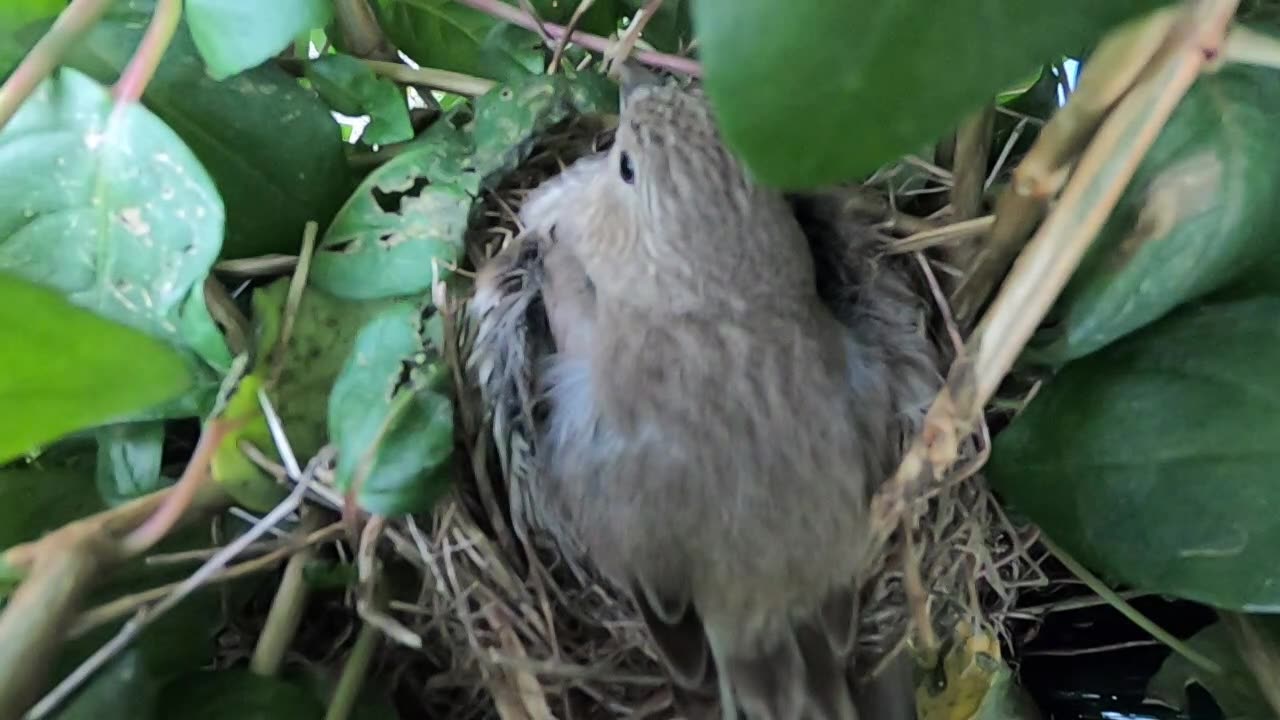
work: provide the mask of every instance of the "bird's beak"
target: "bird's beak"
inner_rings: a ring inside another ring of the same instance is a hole
[[[620,107],[625,110],[628,100],[636,90],[642,87],[659,85],[660,81],[658,76],[633,60],[629,60],[622,62],[619,68],[620,100]]]

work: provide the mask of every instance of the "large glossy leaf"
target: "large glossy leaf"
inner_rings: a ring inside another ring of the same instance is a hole
[[[339,125],[316,95],[300,87],[296,80],[272,65],[262,65],[219,84],[208,76],[185,25],[180,27],[144,97],[144,103],[185,140],[213,178],[227,208],[228,223],[222,257],[243,257],[275,252],[297,252],[306,221],[313,220],[326,225],[353,185],[345,158]],[[135,49],[154,4],[152,0],[119,0],[113,10],[68,53],[67,63],[103,82],[113,82]]]
[[[445,123],[438,123],[420,138],[417,145],[371,173],[342,208],[319,245],[311,276],[316,286],[341,297],[356,299],[388,297],[420,293],[432,286],[433,266],[442,278],[460,255],[472,205],[479,190],[479,176],[469,166],[470,145],[465,137]]]
[[[129,648],[111,661],[91,679],[81,691],[58,713],[54,716],[55,720],[153,720],[156,716],[155,709],[158,686],[156,679],[147,666],[144,654],[136,648]]]
[[[453,440],[453,406],[443,387],[448,374],[437,350],[442,339],[438,315],[433,317],[426,336],[436,336],[425,344],[419,330],[419,309],[405,305],[384,312],[363,328],[330,396],[328,417],[331,436],[339,451],[336,482],[344,490],[356,489],[356,502],[364,509],[383,516],[426,511],[448,488]]]
[[[521,29],[501,34],[511,45],[506,50],[491,38],[491,30],[503,24],[488,15],[451,0],[375,0],[374,5],[382,25],[399,48],[421,65],[484,76],[508,78],[507,73],[500,76],[488,74],[508,68],[521,66],[530,42],[541,42],[534,33]],[[590,32],[607,35],[615,26],[624,9],[617,0],[597,0],[582,18],[579,27]],[[578,3],[564,0],[532,0],[532,5],[544,20],[564,24],[572,14]],[[509,4],[517,7],[515,0],[508,0]],[[679,4],[679,0],[667,0],[672,4]]]
[[[260,64],[282,50],[297,36],[314,28],[324,27],[332,15],[332,6],[329,0],[273,0],[267,3],[256,0],[185,0],[187,20],[195,43],[206,63],[211,78],[220,80]]]
[[[1280,457],[1280,299],[1261,298],[1180,311],[1069,366],[1050,380],[1020,416],[997,438],[988,470],[993,483],[1015,507],[1032,518],[1062,547],[1111,579],[1149,591],[1170,594],[1231,609],[1280,609],[1280,554],[1275,552],[1280,536],[1276,513],[1280,490],[1274,476]]]
[[[1190,685],[1199,685],[1209,692],[1228,720],[1266,720],[1274,717],[1274,712],[1269,705],[1252,672],[1244,662],[1229,629],[1220,621],[1197,633],[1186,641],[1188,646],[1217,663],[1224,672],[1215,674],[1197,666],[1175,652],[1170,655],[1151,679],[1148,688],[1148,695],[1164,704],[1184,711],[1188,710],[1187,691]],[[1274,618],[1257,617],[1252,622],[1264,632],[1263,641],[1275,648],[1280,641],[1280,627]]]
[[[0,184],[0,269],[61,291],[74,302],[104,316],[162,337],[177,338],[177,312],[193,286],[199,287],[219,252],[224,210],[211,181],[186,145],[160,120],[138,104],[116,107],[107,89],[77,71],[68,68],[41,85],[0,134],[0,166],[7,176],[24,180]]]
[[[173,398],[187,388],[191,380],[186,362],[165,344],[140,332],[105,319],[73,305],[53,291],[0,273],[0,407],[0,463],[75,430],[105,423]]]
[[[405,93],[392,82],[376,75],[366,64],[351,56],[334,54],[324,56],[308,63],[307,76],[321,96],[337,111],[350,116],[368,115],[370,120],[360,138],[368,144],[387,144],[410,140],[413,135]]]
[[[5,33],[13,31],[34,22],[56,16],[67,4],[66,0],[7,0],[0,8],[0,31]]]
[[[814,0],[790,3],[773,0],[700,0],[692,8],[708,90],[727,140],[762,180],[792,189],[857,178],[949,131],[964,116],[1039,65],[1095,40],[1109,27],[1140,12],[1165,4],[1168,0],[1083,0],[1067,3],[1027,2],[1023,0]]]
[[[101,509],[103,505],[94,487],[92,445],[85,452],[51,461],[42,460],[29,464],[22,464],[0,469],[0,552],[10,547],[39,537],[43,534]]]
[[[1274,118],[1280,114],[1280,87],[1272,70],[1235,65],[1201,79],[1183,100],[1143,162],[1120,203],[1053,310],[1053,326],[1038,337],[1032,358],[1055,364],[1083,356],[1160,317],[1182,303],[1217,289],[1280,248],[1280,213],[1275,199],[1280,193],[1280,145],[1274,141]]]
[[[257,676],[246,670],[221,670],[223,671],[193,673],[176,679],[166,685],[160,693],[158,715],[164,717],[181,717],[193,720],[314,720],[324,716],[324,708],[314,696],[303,688],[278,679]]]
[[[450,0],[376,0],[375,5],[381,24],[398,47],[420,65],[478,75],[483,71],[480,50],[488,33],[498,23],[490,16]]]

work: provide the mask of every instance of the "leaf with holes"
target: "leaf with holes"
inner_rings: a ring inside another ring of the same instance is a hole
[[[480,185],[475,169],[467,166],[471,152],[465,136],[444,122],[435,124],[410,148],[370,174],[342,208],[318,246],[311,274],[313,285],[345,299],[371,299],[420,294],[430,288],[434,279],[447,277],[460,256],[472,206]]]
[[[351,56],[334,54],[321,57],[308,63],[306,75],[321,96],[338,112],[351,116],[369,115],[370,121],[361,136],[361,142],[373,145],[396,143],[411,139],[414,133],[404,92],[392,82],[376,75],[366,64]]]
[[[475,141],[474,166],[488,184],[518,166],[527,156],[535,140],[551,127],[577,113],[591,114],[615,111],[617,106],[617,89],[599,74],[582,73],[572,81],[562,75],[524,77],[496,88],[475,100],[475,119],[470,130]]]
[[[691,6],[708,93],[727,142],[761,181],[794,190],[856,179],[950,131],[964,117],[1032,69],[1064,53],[1097,41],[1110,27],[1170,0],[1078,0],[1068,3],[1045,3],[1022,0],[816,0],[790,3],[773,0],[700,0]]]
[[[25,180],[0,185],[0,268],[60,291],[76,304],[156,336],[177,339],[177,313],[191,289],[203,281],[219,252],[224,212],[211,180],[184,144],[163,122],[137,104],[117,107],[106,89],[77,71],[68,68],[42,84],[0,134],[0,161],[7,176]]]
[[[194,42],[205,60],[211,77],[215,80],[221,80],[258,65],[281,51],[299,34],[325,26],[332,14],[332,4],[327,0],[274,0],[265,3],[258,0],[185,0],[186,17]]]
[[[1118,206],[1055,306],[1049,326],[1039,334],[1027,357],[1055,365],[1086,355],[1153,321],[1182,304],[1223,286],[1263,259],[1274,255],[1280,233],[1280,213],[1274,199],[1280,192],[1280,144],[1272,141],[1274,118],[1280,114],[1280,89],[1271,70],[1242,66],[1230,66],[1201,78],[1185,97],[1146,156]]]
[[[1174,595],[1225,608],[1250,610],[1280,608],[1280,554],[1280,525],[1274,520],[1280,493],[1274,470],[1280,463],[1280,372],[1280,298],[1262,298],[1181,310],[1068,366],[1046,383],[1024,411],[996,439],[988,469],[992,484],[1016,507],[1077,558],[1116,581],[1151,592]]]
[[[223,258],[239,258],[276,252],[297,253],[306,221],[316,220],[323,230],[354,184],[346,159],[339,126],[319,98],[281,70],[267,63],[221,83],[209,78],[185,25],[180,26],[143,98],[144,104],[184,139],[214,181],[228,210]],[[114,82],[138,45],[154,6],[153,0],[118,0],[105,17],[70,49],[63,62],[103,82]]]
[[[50,290],[0,272],[0,408],[0,464],[73,431],[113,422],[177,396],[192,385],[188,364],[170,348],[154,338],[73,305]]]
[[[330,433],[339,450],[335,481],[344,492],[354,490],[359,507],[382,516],[426,511],[447,490],[451,471],[450,460],[453,449],[453,406],[446,392],[448,370],[439,358],[438,345],[429,348],[424,362],[424,336],[441,338],[439,316],[431,317],[436,328],[419,334],[420,312],[414,307],[399,307],[384,312],[362,329],[330,397],[328,416]]]

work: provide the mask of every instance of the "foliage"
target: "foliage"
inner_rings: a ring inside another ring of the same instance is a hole
[[[349,503],[344,520],[426,513],[475,459],[454,448],[468,418],[454,383],[452,313],[478,258],[467,252],[499,185],[521,169],[547,136],[577,114],[615,114],[618,94],[594,56],[573,45],[552,74],[545,69],[553,51],[533,29],[501,20],[532,6],[544,23],[569,23],[576,1],[369,0],[367,16],[328,0],[116,0],[63,50],[29,97],[0,92],[0,202],[0,463],[0,549],[19,547],[78,520],[168,488],[194,454],[196,427],[225,432],[204,461],[213,486],[243,508],[265,514],[287,494],[273,473],[244,452],[251,445],[272,465],[287,465],[267,417],[278,414],[289,448],[302,464],[331,447],[337,458],[323,475]],[[995,441],[988,473],[1007,501],[1066,549],[1114,582],[1245,613],[1280,608],[1274,472],[1280,374],[1279,140],[1270,129],[1280,109],[1276,70],[1229,65],[1197,82],[1167,124],[1022,362],[1044,384]],[[987,150],[1008,160],[977,168],[998,190],[1056,108],[1064,54],[1084,55],[1106,32],[1170,0],[1029,3],[1024,0],[813,0],[666,0],[644,31],[643,43],[662,66],[696,57],[725,139],[760,181],[792,190],[861,179],[913,152],[895,211],[945,218],[934,164],[957,176],[952,132],[987,102],[1001,105]],[[175,707],[197,717],[320,717],[331,698],[334,650],[309,666],[310,678],[256,675],[231,664],[212,639],[230,599],[207,590],[184,602],[102,669],[57,717],[169,717]],[[931,699],[934,715],[1033,716],[985,630],[983,643],[953,647],[953,686]],[[1152,693],[1175,705],[1194,681],[1239,717],[1263,716],[1265,690],[1247,678],[1232,636],[1216,624],[1189,641],[1235,675],[1224,679],[1173,657],[1152,681]],[[62,11],[73,17],[95,3],[19,0],[0,7],[0,72],[9,78]],[[159,573],[134,557],[111,569],[88,598],[94,605],[188,575],[189,567]],[[620,30],[648,0],[594,0],[576,30],[605,37]],[[367,612],[372,552],[359,565],[336,563],[315,586],[356,586]],[[53,670],[59,679],[104,642],[119,622],[69,642]],[[497,82],[477,98],[436,91],[441,69]],[[159,550],[189,550],[208,543],[201,528],[171,531]],[[0,599],[33,572],[0,555]],[[1273,30],[1276,4],[1249,0],[1240,16]],[[397,711],[380,699],[363,704],[363,717],[394,717]],[[171,38],[156,18],[179,5],[183,16]],[[353,37],[385,40],[365,58]],[[396,48],[424,70],[395,62]]]

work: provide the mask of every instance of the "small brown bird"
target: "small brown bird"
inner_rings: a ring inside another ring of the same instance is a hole
[[[856,688],[850,679],[859,618],[858,593],[867,563],[869,497],[893,468],[938,384],[938,358],[923,325],[925,302],[900,269],[878,265],[866,233],[848,233],[820,195],[799,201],[755,182],[724,144],[702,93],[646,81],[626,88],[614,146],[576,163],[532,194],[520,214],[542,257],[542,298],[556,350],[537,371],[548,414],[536,441],[539,467],[525,490],[529,523],[547,530],[570,554],[583,555],[619,586],[630,589],[677,686],[693,691],[716,686],[724,718],[796,719],[913,718],[911,679],[898,674],[876,688]],[[502,273],[514,267],[510,257],[483,270],[470,311],[481,320],[481,340],[493,344]],[[511,372],[521,361],[490,347],[486,372]]]

